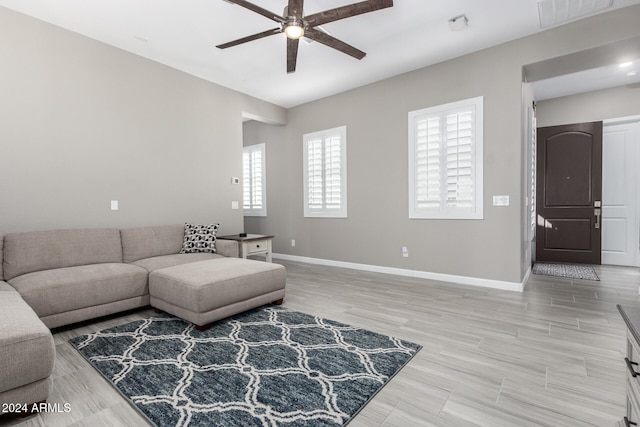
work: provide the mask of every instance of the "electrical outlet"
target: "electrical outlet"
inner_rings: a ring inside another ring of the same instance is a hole
[[[407,257],[409,256],[408,247],[404,246],[402,248],[402,255],[403,257]]]
[[[232,201],[231,208],[234,210],[239,209],[239,202],[237,201]]]
[[[118,200],[111,200],[111,210],[113,211],[117,211],[119,208]]]
[[[296,246],[296,242],[293,238],[291,241],[291,246],[294,247]]]

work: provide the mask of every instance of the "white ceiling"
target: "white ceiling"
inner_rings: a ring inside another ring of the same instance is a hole
[[[274,22],[239,6],[220,0],[0,0],[1,5],[219,84],[287,108],[525,36],[541,31],[537,0],[396,0],[391,8],[338,21],[322,26],[332,35],[366,52],[367,56],[360,61],[318,43],[300,43],[296,73],[286,74],[286,50],[285,35],[279,34],[224,50],[216,49],[217,44],[276,27]],[[305,0],[305,15],[353,3],[360,0]],[[288,0],[252,0],[256,4],[281,15]],[[464,31],[452,32],[448,26],[448,20],[463,14],[467,16],[470,25]],[[612,6],[604,11],[640,3],[640,0],[613,0]],[[566,86],[566,82],[559,82],[560,87]]]

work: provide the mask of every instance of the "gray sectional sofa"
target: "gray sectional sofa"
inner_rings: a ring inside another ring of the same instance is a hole
[[[131,309],[151,305],[191,321],[212,321],[274,301],[281,302],[285,292],[286,274],[283,266],[238,258],[238,242],[230,240],[216,240],[216,252],[181,253],[185,234],[184,224],[123,229],[107,228],[52,230],[9,234],[0,239],[0,360],[0,404],[30,404],[46,400],[50,392],[55,350],[50,329]],[[159,282],[157,296],[150,294],[150,277]],[[201,295],[207,295],[204,313]],[[173,281],[167,282],[164,278],[170,276]],[[180,288],[179,292],[172,291],[174,286]]]
[[[4,281],[0,281],[0,405],[3,411],[19,412],[27,405],[46,400],[50,392],[52,385],[51,375],[55,356],[55,351],[53,338],[49,330],[22,298],[18,292]],[[18,404],[18,407],[5,407],[11,404]]]

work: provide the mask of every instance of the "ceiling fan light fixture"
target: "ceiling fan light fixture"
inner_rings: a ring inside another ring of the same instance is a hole
[[[299,39],[304,36],[304,24],[301,20],[293,19],[289,19],[285,25],[284,23],[284,32],[287,38],[292,39]]]

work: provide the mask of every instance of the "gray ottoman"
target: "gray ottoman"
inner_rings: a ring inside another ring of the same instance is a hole
[[[219,258],[185,264],[156,270],[149,274],[150,305],[154,307],[191,322],[201,329],[206,329],[211,322],[270,303],[282,303],[285,294],[286,278],[286,269],[281,265],[252,260],[233,258]]]

